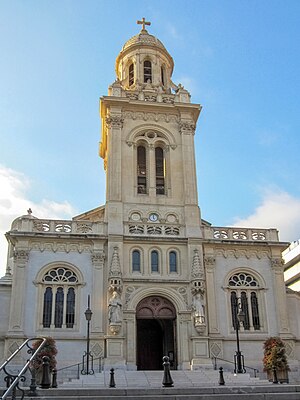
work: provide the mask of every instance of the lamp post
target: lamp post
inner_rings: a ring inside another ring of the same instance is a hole
[[[90,295],[88,295],[88,306],[84,314],[87,322],[87,339],[86,350],[83,356],[83,361],[82,366],[83,364],[83,369],[81,371],[82,374],[90,375],[94,374],[93,365],[93,357],[90,353],[90,322],[93,314],[90,308]],[[90,370],[89,365],[90,357],[92,362],[92,367]],[[85,364],[87,368],[84,368]],[[86,359],[86,364],[85,362]]]
[[[239,335],[240,325],[245,323],[245,313],[242,309],[241,305],[238,302],[239,298],[236,297],[234,305],[235,319],[235,326],[234,326],[236,333],[236,340],[237,348],[236,353],[234,356],[234,364],[235,366],[234,373],[245,373],[246,371],[245,367],[244,366],[244,357],[241,352],[240,349],[240,344]]]

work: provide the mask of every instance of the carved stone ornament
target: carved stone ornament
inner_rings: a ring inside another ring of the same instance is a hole
[[[116,335],[120,332],[121,328],[121,324],[110,324],[109,327],[110,330],[113,335]]]
[[[192,267],[192,277],[195,279],[204,279],[204,270],[200,257],[199,252],[196,248],[194,251],[194,253]]]
[[[122,276],[121,272],[120,261],[118,252],[118,248],[116,245],[113,250],[112,258],[111,263],[109,274],[110,277],[120,277]]]
[[[110,116],[106,117],[106,124],[108,128],[121,128],[123,127],[123,123],[124,119],[122,116],[118,115],[108,115]]]
[[[279,270],[281,271],[283,268],[284,263],[283,259],[279,258],[273,258],[272,257],[271,262],[272,269]]]
[[[179,125],[181,134],[185,134],[190,135],[195,133],[196,124],[192,121],[180,121],[180,123]]]
[[[214,267],[216,262],[215,257],[211,256],[205,256],[204,259],[204,261],[206,268],[210,267]]]
[[[92,263],[95,267],[103,267],[105,259],[105,254],[103,250],[99,251],[96,251],[91,255]]]
[[[14,255],[14,261],[19,264],[26,264],[28,262],[29,256],[29,252],[28,250],[20,249],[16,249],[14,252],[13,257]]]

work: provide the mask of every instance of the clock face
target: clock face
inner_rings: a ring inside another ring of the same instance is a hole
[[[149,220],[153,222],[156,222],[158,219],[158,215],[154,213],[151,213],[149,217]]]

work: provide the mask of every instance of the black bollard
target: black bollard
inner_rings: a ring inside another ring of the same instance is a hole
[[[278,384],[278,381],[276,367],[274,366],[272,367],[273,373],[273,384]]]
[[[30,368],[31,374],[31,382],[29,388],[28,396],[33,397],[37,396],[36,387],[37,389],[36,380],[36,371],[33,367],[31,370]]]
[[[53,388],[57,388],[57,370],[54,368],[52,372],[52,383],[51,387]]]
[[[221,366],[219,369],[219,385],[225,385],[224,375],[223,374],[223,369]]]
[[[168,356],[164,356],[163,359],[163,364],[164,372],[162,385],[165,387],[173,387],[173,381],[170,372],[170,365],[169,358]]]
[[[116,386],[114,376],[114,368],[111,368],[110,373],[110,380],[109,387],[114,388]]]
[[[43,389],[47,389],[50,388],[51,384],[50,373],[50,358],[46,356],[43,356],[42,359],[43,360],[42,367],[42,377],[41,386],[39,386]]]

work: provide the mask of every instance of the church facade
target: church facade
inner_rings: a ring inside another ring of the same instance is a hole
[[[7,358],[25,338],[51,335],[57,342],[59,368],[80,361],[86,345],[87,325],[84,314],[89,297],[92,314],[90,330],[90,350],[94,357],[104,357],[104,367],[147,370],[162,368],[162,356],[168,355],[173,369],[193,369],[212,366],[211,357],[217,357],[232,361],[236,350],[236,329],[239,328],[240,347],[245,357],[245,364],[262,370],[262,344],[268,336],[279,336],[285,341],[290,364],[297,369],[299,354],[299,322],[295,317],[300,306],[298,294],[286,291],[283,275],[282,251],[289,245],[279,241],[277,229],[215,227],[202,219],[198,204],[194,138],[201,105],[191,103],[190,93],[181,85],[172,83],[173,59],[161,42],[146,30],[147,24],[143,18],[141,31],[125,43],[116,60],[116,80],[100,100],[101,134],[100,152],[106,172],[106,204],[75,217],[70,221],[40,219],[31,212],[15,220],[6,236],[9,244],[6,275],[0,280],[0,358]],[[242,313],[243,321],[237,319]]]

